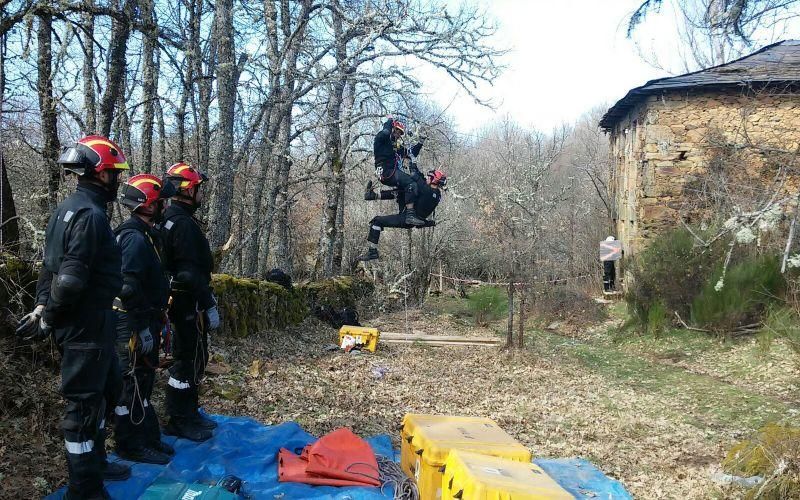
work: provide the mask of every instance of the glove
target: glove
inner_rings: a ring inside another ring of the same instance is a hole
[[[45,305],[37,305],[33,311],[22,317],[18,323],[15,333],[18,337],[25,338],[29,338],[34,335],[39,326],[39,322]]]
[[[208,326],[210,330],[216,330],[220,325],[220,317],[219,312],[217,306],[213,306],[205,311],[207,318],[208,322]]]
[[[149,328],[146,328],[137,333],[138,337],[137,349],[140,353],[145,355],[150,353],[153,349],[154,343],[153,337],[151,333]]]

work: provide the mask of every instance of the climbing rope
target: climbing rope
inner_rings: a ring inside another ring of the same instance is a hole
[[[378,465],[381,484],[381,493],[385,495],[384,488],[391,486],[394,490],[394,500],[419,500],[419,494],[416,483],[405,474],[397,463],[387,457],[376,455]]]

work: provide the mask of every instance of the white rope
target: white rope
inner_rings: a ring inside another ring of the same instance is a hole
[[[381,493],[385,495],[384,489],[388,486],[393,486],[394,490],[394,500],[419,500],[419,494],[416,483],[404,473],[398,464],[389,458],[380,455],[376,455],[379,470],[381,485]]]
[[[506,282],[496,282],[484,281],[476,279],[462,279],[431,272],[429,275],[435,277],[440,277],[451,281],[458,282],[469,283],[479,285],[507,286],[512,283]],[[514,282],[513,285],[530,285],[540,283],[548,283],[552,284],[560,282],[574,281],[596,277],[593,273],[583,275],[561,278],[548,279],[528,282]]]

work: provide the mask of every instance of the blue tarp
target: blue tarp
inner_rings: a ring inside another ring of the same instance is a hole
[[[122,482],[107,482],[106,486],[113,499],[136,499],[157,479],[189,483],[213,483],[230,473],[244,480],[243,492],[255,499],[273,499],[276,495],[282,499],[351,500],[363,500],[391,498],[393,493],[390,488],[386,488],[383,495],[378,488],[356,487],[324,487],[278,482],[276,457],[280,447],[299,452],[306,445],[317,439],[303,430],[298,424],[290,422],[274,426],[266,426],[250,418],[219,416],[210,416],[219,424],[212,439],[203,443],[196,443],[165,436],[164,440],[175,447],[176,455],[168,466],[132,463],[132,478]],[[560,484],[577,498],[626,500],[632,498],[620,483],[608,478],[588,462],[580,459],[556,460],[536,459],[536,463],[544,469]],[[392,449],[391,438],[385,434],[366,439],[377,454],[399,460],[398,452]],[[63,489],[46,498],[54,500],[61,500]],[[110,460],[119,460],[112,456]]]

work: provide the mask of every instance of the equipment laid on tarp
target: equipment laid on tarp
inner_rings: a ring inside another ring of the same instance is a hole
[[[487,418],[433,415],[408,414],[404,417],[401,433],[401,466],[406,474],[416,479],[421,498],[441,498],[442,474],[441,470],[451,449],[460,449],[527,463],[531,461],[531,452],[503,430],[493,421]]]
[[[484,500],[504,499],[523,500],[572,500],[574,497],[566,491],[539,466],[533,463],[525,463],[454,449],[449,454],[444,466],[441,500],[461,499]]]
[[[340,428],[322,437],[314,443],[305,447],[299,457],[285,448],[280,449],[278,461],[278,474],[280,482],[295,482],[316,485],[347,486],[381,486],[380,473],[375,455],[369,444],[346,428]]]
[[[410,498],[408,484],[388,477],[381,465],[383,488],[315,486],[290,482],[279,482],[277,457],[279,449],[300,450],[318,440],[293,422],[272,426],[266,426],[250,418],[244,417],[210,416],[218,425],[213,437],[206,442],[198,443],[167,437],[163,439],[176,448],[176,454],[168,466],[134,463],[131,478],[125,481],[106,482],[106,488],[115,500],[131,500],[139,498],[151,487],[180,488],[183,493],[180,498],[190,498],[185,494],[197,487],[206,488],[220,500],[232,498],[219,487],[227,483],[226,477],[233,474],[243,481],[237,498],[271,498],[322,500],[371,500],[393,498],[395,487],[404,492],[399,494],[399,498]],[[621,483],[607,477],[589,462],[582,459],[537,459],[533,462],[538,465],[564,489],[579,500],[632,500]],[[399,461],[401,456],[392,448],[390,436],[385,435],[366,438],[380,465],[390,460]],[[453,429],[443,433],[451,436],[491,438],[480,431],[469,432],[475,428],[456,417],[434,417],[439,419],[448,418]],[[64,488],[47,497],[51,500],[62,499]],[[423,450],[421,455],[413,455],[427,460],[428,454]],[[420,499],[435,498],[421,492]],[[416,418],[413,423],[424,423],[422,419]],[[194,500],[214,497],[198,496]],[[403,466],[404,472],[408,474],[407,466]],[[478,422],[487,419],[471,419]]]
[[[359,326],[343,325],[339,331],[339,346],[346,351],[349,351],[356,348],[371,352],[375,352],[380,335],[379,329]]]
[[[220,486],[216,485],[215,486],[198,483],[193,483],[187,484],[164,479],[157,479],[142,495],[139,500],[181,500],[185,499],[210,500],[236,500],[242,498],[235,493],[231,492]]]

